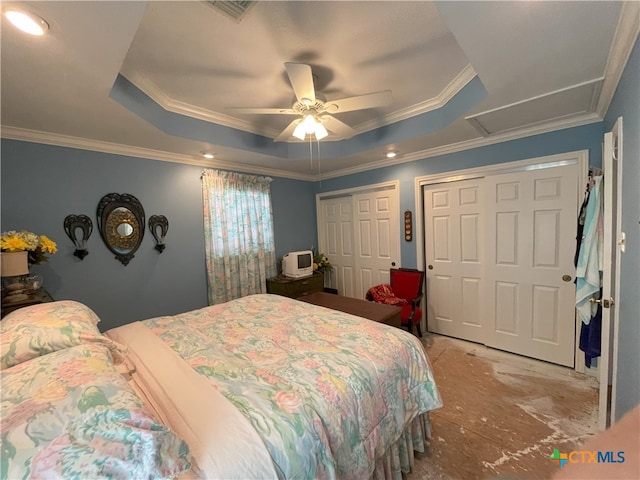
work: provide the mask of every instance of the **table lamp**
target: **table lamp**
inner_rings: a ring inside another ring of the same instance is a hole
[[[14,295],[23,294],[24,287],[18,278],[29,274],[27,251],[21,252],[2,252],[0,259],[0,274],[2,278],[2,292],[3,304],[5,301],[17,299]]]
[[[22,252],[3,252],[1,256],[1,263],[0,268],[2,277],[14,277],[29,274],[28,264],[27,259],[28,259],[26,251]]]

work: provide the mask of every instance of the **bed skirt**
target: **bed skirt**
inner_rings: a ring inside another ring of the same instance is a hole
[[[422,453],[426,452],[426,440],[431,437],[431,426],[428,412],[418,415],[404,431],[400,438],[389,448],[383,458],[376,462],[376,467],[371,477],[373,480],[402,480],[402,473],[410,473],[413,468],[415,459],[414,454],[415,451]]]

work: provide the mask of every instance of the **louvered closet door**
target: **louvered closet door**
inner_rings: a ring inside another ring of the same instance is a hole
[[[486,344],[492,347],[567,366],[574,366],[575,319],[574,314],[575,293],[573,260],[574,256],[578,197],[577,165],[569,165],[486,177],[484,186],[486,191],[486,266],[485,270],[487,306],[486,315],[487,329]]]
[[[425,229],[425,246],[427,269],[427,325],[429,331],[477,342],[484,342],[483,313],[485,308],[483,287],[484,245],[484,200],[482,179],[473,179],[425,186],[424,191]]]

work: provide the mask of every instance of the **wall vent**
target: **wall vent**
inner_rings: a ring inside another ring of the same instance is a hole
[[[253,0],[219,0],[215,1],[206,1],[203,2],[237,22],[240,22],[247,13],[258,1]]]

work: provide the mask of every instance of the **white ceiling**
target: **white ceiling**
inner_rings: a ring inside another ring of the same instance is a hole
[[[165,160],[312,179],[322,170],[323,178],[390,164],[383,154],[390,149],[400,152],[394,162],[411,161],[447,151],[600,120],[606,110],[638,30],[638,2],[548,1],[487,2],[375,1],[261,1],[239,21],[230,19],[204,2],[196,1],[2,2],[2,9],[17,6],[42,16],[51,26],[45,37],[27,37],[1,19],[1,117],[3,137]],[[330,137],[320,144],[321,164],[309,162],[309,145],[272,143],[273,139],[295,118],[287,115],[238,115],[227,110],[232,107],[291,107],[294,97],[283,63],[290,61],[310,64],[317,78],[317,87],[329,100],[391,89],[394,102],[389,106],[335,115],[360,133],[348,141]],[[217,158],[211,161],[201,158],[200,151],[214,151]]]

